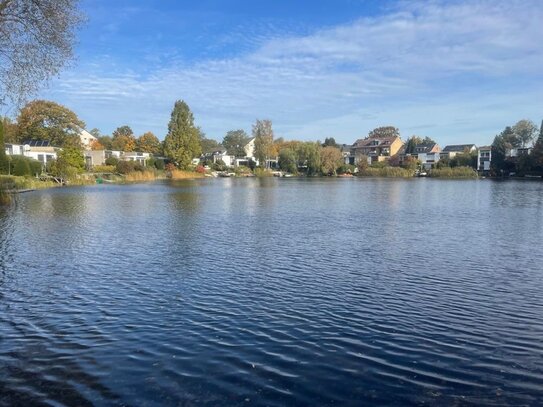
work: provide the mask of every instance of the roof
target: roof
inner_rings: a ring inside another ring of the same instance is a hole
[[[468,150],[475,148],[475,145],[473,144],[461,144],[459,145],[449,145],[445,147],[442,151],[443,152],[463,152],[467,149]]]
[[[353,148],[376,147],[382,147],[389,146],[395,141],[401,139],[397,136],[391,136],[387,137],[374,137],[362,139],[357,140],[353,145]]]
[[[419,144],[415,145],[415,149],[414,147],[416,153],[429,153],[435,146],[436,148],[437,143],[427,143],[423,144]]]
[[[481,146],[480,145],[479,150],[491,150],[492,147],[490,146]]]
[[[51,147],[50,141],[46,140],[28,140],[21,143],[24,145],[28,145],[31,147]]]

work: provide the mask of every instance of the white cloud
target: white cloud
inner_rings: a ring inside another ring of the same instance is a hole
[[[352,142],[376,125],[393,124],[399,126],[405,136],[424,128],[430,136],[451,140],[461,132],[479,143],[488,143],[503,123],[504,117],[514,121],[543,111],[541,76],[543,69],[543,2],[529,1],[473,1],[450,4],[443,2],[402,2],[382,16],[360,19],[349,24],[315,32],[309,35],[278,38],[275,29],[273,39],[252,41],[252,51],[230,58],[205,60],[189,65],[172,60],[149,74],[138,73],[137,68],[122,68],[109,56],[101,66],[98,61],[80,61],[79,69],[62,77],[48,95],[74,109],[92,126],[108,131],[127,123],[139,133],[149,129],[163,137],[173,102],[177,99],[185,99],[194,111],[197,122],[209,136],[221,138],[227,130],[240,127],[249,130],[255,118],[271,118],[278,134],[290,138],[323,138],[331,135],[344,142]],[[500,101],[494,108],[487,107],[491,100]],[[468,117],[468,124],[456,121]]]

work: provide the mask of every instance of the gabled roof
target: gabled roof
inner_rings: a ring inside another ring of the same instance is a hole
[[[361,139],[357,140],[353,145],[353,148],[376,147],[384,147],[389,146],[395,141],[401,139],[397,136],[392,136],[388,137],[377,137]]]
[[[475,145],[473,144],[461,144],[459,145],[449,145],[445,147],[442,151],[445,152],[463,152],[467,149],[468,150],[475,148]]]
[[[419,144],[415,145],[415,153],[428,153],[432,151],[433,148],[437,146],[437,143],[427,143],[425,144]]]

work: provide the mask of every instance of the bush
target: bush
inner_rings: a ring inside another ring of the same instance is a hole
[[[135,163],[131,161],[118,161],[117,165],[116,166],[116,171],[121,174],[125,174],[125,175],[134,171],[135,169]]]
[[[20,156],[13,156],[12,161],[12,174],[18,176],[27,176],[31,175],[31,168],[29,162],[29,161],[26,157]]]
[[[226,171],[227,169],[227,167],[223,160],[220,160],[220,159],[211,165],[211,169],[215,171]]]
[[[337,173],[340,174],[350,174],[355,173],[356,166],[348,164],[343,164],[338,168]]]
[[[32,175],[38,175],[42,173],[43,166],[41,162],[38,161],[33,159],[29,159],[28,161],[29,163],[31,174]]]
[[[198,173],[203,174],[206,172],[205,168],[201,165],[199,165],[197,166],[195,171]]]
[[[160,159],[155,159],[154,164],[155,168],[159,170],[164,170],[165,166],[164,160]]]
[[[119,163],[119,159],[117,157],[113,156],[110,157],[109,157],[105,160],[105,164],[109,166],[115,166]]]

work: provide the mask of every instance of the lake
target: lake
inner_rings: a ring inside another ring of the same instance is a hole
[[[543,186],[542,182],[360,179],[229,179],[63,188],[20,194],[15,205],[0,212],[0,405],[127,405],[134,406],[213,405],[496,405],[534,405],[543,403]]]

